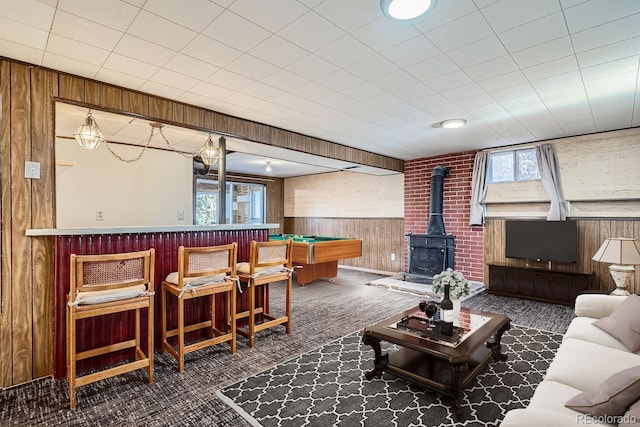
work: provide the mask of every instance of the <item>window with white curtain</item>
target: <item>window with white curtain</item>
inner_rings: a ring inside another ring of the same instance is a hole
[[[500,151],[491,153],[487,170],[487,183],[499,183],[521,181],[539,180],[540,178],[535,148],[529,148],[527,149]]]

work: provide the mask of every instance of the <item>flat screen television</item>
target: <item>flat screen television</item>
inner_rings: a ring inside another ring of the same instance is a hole
[[[577,263],[577,226],[574,220],[560,221],[531,220],[506,220],[506,257],[542,261],[549,261],[565,263]]]

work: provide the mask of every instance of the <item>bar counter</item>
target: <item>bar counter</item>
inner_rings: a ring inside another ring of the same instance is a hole
[[[279,228],[279,224],[254,224],[248,225],[184,226],[57,229],[31,229],[26,231],[27,236],[54,236],[54,317],[53,334],[54,350],[53,361],[55,379],[66,376],[66,313],[67,295],[69,291],[70,254],[101,254],[147,250],[155,248],[155,318],[154,345],[156,350],[160,349],[161,340],[160,307],[160,284],[169,273],[177,270],[177,254],[179,246],[209,246],[227,244],[233,242],[238,242],[238,262],[248,261],[251,240],[268,241],[269,229]],[[133,331],[133,313],[108,315],[83,321],[78,328],[78,351],[105,345],[132,337]],[[78,372],[87,371],[103,365],[129,359],[131,354],[129,349],[122,352],[90,359],[78,363]],[[188,301],[185,312],[185,319],[188,324],[209,315],[206,298]],[[177,313],[175,300],[169,298],[168,311],[169,326],[176,321]],[[222,299],[216,299],[216,322],[221,328],[223,321]],[[248,292],[238,293],[238,310],[246,310]],[[268,294],[264,300],[258,299],[257,304],[268,304]]]

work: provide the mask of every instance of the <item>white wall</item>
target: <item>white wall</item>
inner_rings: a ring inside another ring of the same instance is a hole
[[[172,152],[154,149],[147,149],[139,162],[127,163],[115,159],[103,144],[94,150],[83,149],[73,140],[56,138],[56,228],[183,225],[193,225],[192,193],[193,189],[192,160]],[[112,144],[112,148],[118,155],[128,159],[136,157],[141,148]],[[104,220],[100,221],[96,219],[96,211],[102,211]],[[184,211],[184,220],[178,220],[178,211]]]
[[[398,174],[383,176],[378,176],[344,171],[284,179],[284,217],[291,217],[363,218],[404,218],[404,174]]]

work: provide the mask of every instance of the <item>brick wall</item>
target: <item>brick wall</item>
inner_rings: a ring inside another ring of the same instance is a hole
[[[438,164],[450,168],[450,174],[444,179],[444,193],[443,214],[446,232],[456,235],[455,262],[456,270],[460,270],[468,279],[482,282],[484,269],[483,250],[483,226],[469,226],[472,171],[476,151],[443,155],[434,157],[411,160],[405,162],[404,194],[405,215],[404,228],[405,234],[410,231],[425,234],[429,215],[430,191],[430,181],[432,169]]]

